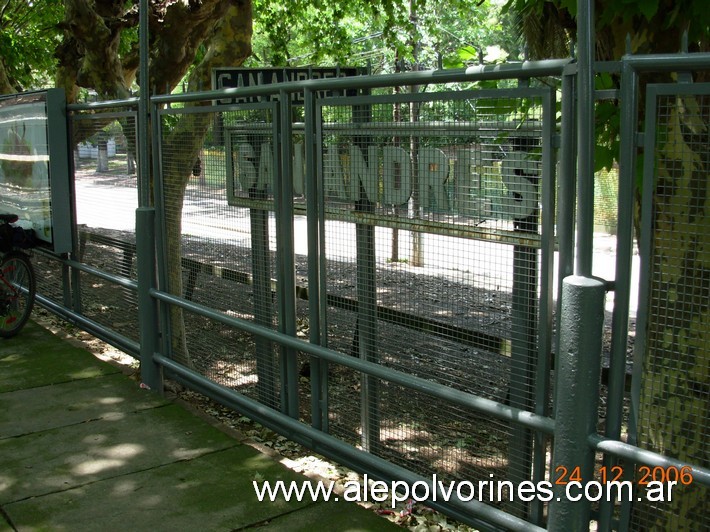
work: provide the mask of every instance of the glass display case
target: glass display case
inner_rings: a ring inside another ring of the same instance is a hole
[[[70,177],[67,138],[66,103],[63,89],[51,89],[42,91],[0,96],[0,212],[18,214],[20,226],[34,229],[38,241],[56,254],[71,252],[72,237],[71,224]]]

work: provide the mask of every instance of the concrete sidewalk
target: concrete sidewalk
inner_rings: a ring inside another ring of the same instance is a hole
[[[15,338],[0,341],[0,532],[16,530],[189,531],[236,530],[249,529],[303,531],[317,527],[331,531],[402,530],[398,526],[350,502],[258,502],[251,480],[307,480],[180,406],[141,388],[117,369],[32,322]]]

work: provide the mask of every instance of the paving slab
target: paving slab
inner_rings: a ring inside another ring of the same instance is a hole
[[[143,388],[115,368],[31,322],[18,337],[0,342],[0,532],[35,531],[214,531],[262,528],[269,530],[310,530],[323,525],[334,531],[398,530],[396,525],[355,504],[344,502],[285,501],[258,502],[252,481],[302,482],[308,479],[186,409]]]
[[[309,531],[322,526],[324,517],[330,530],[384,530],[395,529],[394,525],[355,505],[345,503],[336,507],[309,501],[297,502],[258,502],[251,483],[256,477],[272,481],[282,480],[286,482],[303,480],[302,476],[288,469],[248,446],[241,446],[223,451],[202,456],[181,464],[176,464],[110,479],[36,499],[29,499],[4,507],[19,530],[150,530],[181,531],[195,530],[228,531],[270,524],[270,530],[306,530],[306,528],[290,528],[291,524],[303,527],[310,523]],[[294,516],[306,510],[301,520]]]
[[[103,479],[156,467],[238,445],[238,441],[197,418],[178,405],[174,404],[138,412],[126,412],[111,408],[99,419],[6,439],[0,440],[0,504],[71,488]]]
[[[401,532],[402,528],[397,526],[372,512],[352,503],[331,501],[314,504],[295,512],[284,514],[274,518],[267,523],[261,523],[258,527],[259,532],[275,532],[279,531],[298,532],[311,532],[315,529],[323,531],[343,530],[349,532],[394,531],[398,530]]]
[[[61,340],[49,331],[29,320],[25,327],[17,336],[7,339],[0,339],[0,365],[3,369],[0,373],[0,392],[25,389],[120,372],[118,368],[96,359],[91,353]]]
[[[114,416],[116,411],[133,412],[165,405],[169,402],[156,394],[140,389],[134,381],[119,373],[103,375],[90,379],[82,379],[36,388],[0,393],[0,403],[3,407],[0,411],[0,439],[17,436],[34,432],[100,419],[107,416]]]

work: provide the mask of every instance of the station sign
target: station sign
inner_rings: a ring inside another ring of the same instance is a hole
[[[281,68],[242,68],[225,67],[212,69],[212,87],[216,90],[227,88],[250,87],[267,85],[286,82],[296,82],[309,80],[330,79],[360,75],[365,73],[364,69],[352,67],[303,67]],[[278,100],[278,96],[250,96],[224,99],[220,100],[220,104],[251,103]],[[329,96],[356,95],[356,91],[351,89],[343,91],[325,91],[319,92],[319,96]],[[291,92],[292,103],[299,105],[304,104],[302,91]]]

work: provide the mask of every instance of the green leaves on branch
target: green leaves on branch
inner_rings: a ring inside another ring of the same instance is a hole
[[[310,64],[331,65],[365,66],[369,60],[377,71],[392,71],[396,62],[405,62],[409,69],[415,64],[422,68],[437,68],[439,53],[447,67],[461,66],[466,63],[478,62],[478,51],[495,45],[515,56],[519,53],[520,47],[511,24],[505,24],[499,5],[489,1],[449,0],[445,2],[430,0],[405,1],[397,0],[331,0],[327,2],[307,0],[295,0],[288,2],[276,2],[272,0],[254,0],[255,30],[254,45],[255,57],[250,63],[254,66],[301,66]],[[496,53],[489,61],[494,62],[501,60],[501,53]]]
[[[59,0],[44,0],[40,2],[30,2],[26,0],[5,0],[2,4],[0,23],[0,61],[2,61],[10,83],[18,90],[51,86],[56,63],[52,53],[60,40],[60,33],[56,25],[61,18],[63,10],[63,2]]]

